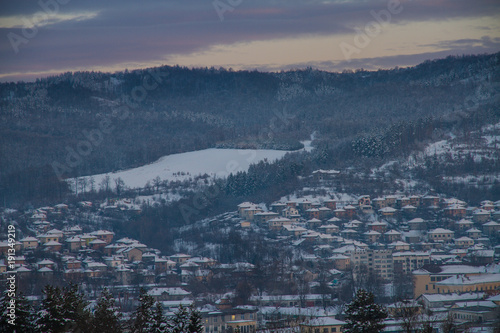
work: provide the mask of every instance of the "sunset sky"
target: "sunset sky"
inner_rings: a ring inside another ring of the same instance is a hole
[[[441,58],[451,55],[491,53],[500,51],[500,0],[370,0],[362,1],[340,0],[171,0],[154,1],[110,0],[70,0],[12,1],[0,0],[0,81],[32,80],[38,77],[79,70],[114,71],[164,65],[178,65],[192,67],[219,67],[271,71],[310,67],[332,71],[361,68],[368,69],[388,68],[415,65],[427,59]]]

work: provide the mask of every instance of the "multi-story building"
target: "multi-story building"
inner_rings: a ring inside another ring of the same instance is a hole
[[[394,272],[406,274],[411,273],[411,272],[420,268],[426,264],[430,264],[430,252],[414,252],[406,251],[404,252],[396,252],[392,254],[394,268]]]
[[[485,274],[485,267],[481,266],[455,265],[445,265],[441,266],[434,265],[430,266],[425,266],[412,272],[414,281],[414,297],[416,298],[422,294],[433,294],[438,293],[438,288],[436,283],[461,274],[467,277],[483,274]],[[439,289],[440,294],[445,289]]]
[[[393,276],[393,267],[392,250],[373,250],[369,249],[365,250],[358,249],[351,254],[351,266],[355,275],[358,274],[362,274],[366,272],[370,273],[374,273],[383,279],[387,280],[391,280]]]

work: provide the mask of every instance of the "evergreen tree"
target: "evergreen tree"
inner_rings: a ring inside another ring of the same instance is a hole
[[[92,331],[96,333],[109,333],[122,332],[122,329],[120,321],[121,313],[116,310],[115,301],[110,292],[105,289],[102,293],[100,298],[97,303],[92,324]]]
[[[16,329],[16,333],[31,333],[36,332],[36,327],[35,325],[36,317],[34,308],[30,305],[28,301],[24,295],[20,294],[16,299],[16,323],[15,327]]]
[[[187,333],[191,331],[189,331],[190,319],[190,315],[187,310],[186,308],[181,305],[180,305],[178,310],[172,320],[172,333]]]
[[[150,332],[153,325],[153,310],[154,300],[142,287],[141,289],[139,299],[139,305],[136,310],[134,314],[134,318],[131,329],[131,332],[138,333],[145,333]]]
[[[344,327],[344,333],[372,333],[381,332],[385,326],[382,322],[387,316],[387,312],[384,307],[377,304],[375,304],[374,295],[362,289],[359,289],[353,301],[347,305],[345,313],[346,313],[346,324]]]
[[[44,289],[45,298],[42,302],[42,307],[39,313],[38,328],[43,332],[87,332],[90,330],[91,316],[88,306],[88,302],[85,301],[83,295],[78,292],[76,285],[72,284],[67,288],[62,289],[48,285]]]
[[[48,285],[43,290],[45,297],[42,302],[41,309],[39,313],[38,328],[43,332],[51,332],[49,333],[63,332],[66,324],[64,313],[64,309],[63,296],[59,288]]]
[[[163,313],[163,308],[161,304],[162,303],[156,302],[156,304],[153,313],[153,318],[151,330],[151,333],[159,333],[168,332],[169,330],[169,326]]]
[[[15,302],[15,315],[14,324],[8,322],[13,318],[8,316],[9,311],[8,304],[12,298],[8,295],[8,291],[5,291],[3,296],[0,300],[0,333],[14,332],[25,333],[23,332],[29,333],[36,332],[35,319],[35,312],[32,306],[28,302],[26,298],[22,295],[13,298]]]
[[[64,307],[63,309],[66,320],[71,324],[66,326],[66,331],[73,332],[73,331],[82,332],[86,332],[91,330],[92,316],[90,311],[88,307],[89,303],[85,300],[83,294],[78,292],[78,286],[75,284],[70,284],[69,287],[63,288],[64,295],[63,293]]]
[[[190,316],[189,320],[188,331],[191,333],[203,333],[204,329],[203,325],[202,324],[202,320],[200,312],[198,311],[193,307],[190,310]]]

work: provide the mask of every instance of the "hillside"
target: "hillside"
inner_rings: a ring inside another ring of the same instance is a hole
[[[194,69],[166,66],[151,69],[110,73],[84,72],[68,73],[30,83],[0,83],[0,192],[7,203],[23,202],[27,200],[59,200],[69,191],[61,181],[65,178],[119,171],[151,163],[165,155],[218,147],[227,148],[256,148],[294,150],[302,147],[299,141],[308,138],[313,131],[319,134],[313,144],[320,148],[312,158],[318,165],[341,162],[353,164],[358,157],[387,158],[387,155],[408,151],[407,142],[420,142],[439,131],[439,126],[449,124],[479,112],[489,115],[477,120],[481,125],[492,121],[496,116],[499,92],[499,54],[455,57],[425,62],[415,67],[387,70],[332,73],[310,69],[275,73],[266,73],[207,68]],[[398,128],[403,131],[412,130],[408,138],[394,131]]]

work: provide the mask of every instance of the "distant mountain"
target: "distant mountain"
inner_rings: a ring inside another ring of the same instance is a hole
[[[352,141],[357,144],[353,154],[382,156],[403,146],[390,143],[393,138],[386,130],[399,122],[419,121],[424,125],[429,123],[428,119],[460,117],[479,108],[498,106],[500,59],[498,54],[455,57],[425,62],[415,67],[386,70],[331,73],[311,69],[273,73],[238,71],[210,68],[191,69],[169,66],[118,73],[81,72],[67,73],[29,83],[0,83],[0,195],[8,202],[62,197],[67,190],[60,179],[120,170],[150,163],[165,155],[216,147],[260,148],[291,150],[302,147],[299,142],[314,132],[318,133],[316,144],[327,150]],[[398,129],[422,129],[419,138],[429,134],[421,127],[404,127]]]

